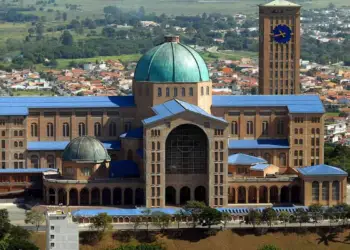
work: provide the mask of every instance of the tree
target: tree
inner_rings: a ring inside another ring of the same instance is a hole
[[[38,247],[32,243],[26,240],[22,239],[14,239],[10,241],[9,240],[9,244],[7,249],[5,250],[39,250],[39,247]]]
[[[276,211],[272,208],[265,208],[262,213],[262,217],[263,221],[267,222],[267,224],[271,227],[273,221],[276,220],[277,216],[277,215]]]
[[[147,208],[143,210],[142,209],[141,214],[146,217],[146,218],[147,219],[143,220],[143,223],[146,227],[146,231],[148,235],[149,230],[149,226],[151,222],[150,219],[152,214],[152,210],[148,208]]]
[[[335,208],[337,211],[339,215],[339,217],[342,221],[344,226],[345,225],[349,222],[348,221],[349,217],[350,219],[350,205],[349,205],[345,203],[337,205],[336,204]]]
[[[60,38],[62,42],[63,45],[70,46],[73,44],[73,37],[69,31],[67,30],[65,30],[61,36],[61,38]]]
[[[285,211],[281,211],[279,215],[279,219],[284,222],[286,228],[287,221],[288,223],[289,221],[290,214],[289,213]]]
[[[0,239],[1,239],[9,232],[11,224],[10,223],[9,217],[7,209],[0,209]]]
[[[322,205],[318,204],[313,204],[309,206],[309,212],[311,213],[311,217],[313,220],[315,224],[316,226],[316,224],[318,221],[318,220],[322,214],[323,212]]]
[[[302,224],[303,223],[307,222],[309,221],[309,217],[307,212],[303,209],[301,208],[297,208],[295,212],[296,219],[300,224],[300,228]]]
[[[182,210],[178,210],[174,215],[178,228],[178,229],[180,228],[180,224],[182,220],[184,217],[183,211]]]
[[[269,244],[267,245],[263,245],[263,246],[258,248],[258,250],[279,250],[281,249],[273,245]]]
[[[184,207],[183,208],[185,214],[190,216],[191,217],[191,221],[188,222],[191,224],[194,229],[196,227],[201,214],[203,210],[206,206],[203,202],[195,201],[188,201]]]
[[[67,14],[68,13],[64,12],[62,14],[63,21],[67,21]]]
[[[221,212],[214,208],[209,207],[205,207],[201,212],[199,218],[202,224],[206,224],[208,227],[208,229],[210,229],[212,225],[216,225],[221,223],[222,216]]]
[[[137,217],[136,216],[133,220],[132,218],[134,232],[135,234],[138,227],[139,228],[141,224],[141,219]]]
[[[332,222],[336,220],[337,216],[336,217],[337,211],[335,208],[336,207],[328,207],[325,212],[324,214],[326,218],[327,217],[329,219],[330,227],[332,226]]]
[[[224,227],[225,230],[227,223],[227,222],[231,220],[232,218],[230,213],[226,212],[222,212],[222,219],[223,223],[222,223]]]
[[[91,228],[96,229],[101,235],[101,237],[106,230],[111,228],[112,219],[111,215],[110,217],[107,213],[101,213],[91,218]]]
[[[43,213],[39,211],[35,210],[30,210],[30,211],[26,213],[25,223],[28,224],[32,224],[36,226],[37,232],[41,224],[45,221],[45,217]]]
[[[163,231],[167,228],[168,228],[172,217],[168,214],[161,212],[153,212],[152,215],[153,220],[153,224],[158,227]]]
[[[260,222],[261,216],[261,215],[257,210],[251,209],[250,210],[246,218],[247,218],[247,221],[252,224],[255,229],[256,224]]]
[[[251,95],[257,95],[258,93],[258,88],[255,86],[251,88]]]

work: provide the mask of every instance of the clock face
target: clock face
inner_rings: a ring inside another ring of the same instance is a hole
[[[275,41],[275,42],[280,43],[287,43],[289,42],[291,38],[291,34],[292,32],[290,28],[287,25],[283,24],[278,24],[273,30],[273,37]]]

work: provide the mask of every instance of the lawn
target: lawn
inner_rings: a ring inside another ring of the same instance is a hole
[[[326,116],[339,116],[340,112],[326,112]]]
[[[321,238],[318,234],[314,233],[299,234],[291,233],[285,235],[282,233],[271,233],[261,236],[256,236],[252,234],[245,235],[234,233],[229,230],[220,232],[215,236],[211,236],[207,237],[202,234],[196,233],[188,233],[181,239],[175,239],[170,237],[160,236],[157,238],[157,242],[165,246],[167,250],[229,250],[233,249],[240,250],[255,250],[265,244],[272,244],[277,246],[284,250],[325,250],[329,249],[336,250],[348,250],[350,242],[345,240],[350,237],[350,229],[338,234],[336,238],[330,239],[329,238],[327,243],[325,238]],[[113,239],[109,233],[101,242],[93,246],[87,245],[80,245],[80,250],[101,250],[112,249],[120,245],[121,243]],[[40,248],[40,250],[45,250],[45,233],[34,233],[32,239]],[[132,240],[131,244],[138,244],[137,240]]]

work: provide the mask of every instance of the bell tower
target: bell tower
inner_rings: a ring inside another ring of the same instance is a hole
[[[300,94],[299,66],[300,56],[300,12],[301,6],[294,3],[283,0],[276,0],[269,3],[260,5],[259,8],[259,27],[260,31],[259,40],[259,94],[264,95],[279,95]]]

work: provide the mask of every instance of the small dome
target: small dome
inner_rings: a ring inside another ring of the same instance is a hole
[[[202,57],[193,49],[180,43],[178,37],[166,36],[165,42],[153,48],[147,52],[143,56],[139,61],[136,68],[134,76],[134,81],[149,82],[181,82],[192,83],[196,82],[209,81],[209,75],[207,67]]]
[[[86,136],[78,137],[72,140],[66,147],[63,153],[63,161],[78,161],[92,163],[100,163],[106,161],[110,161],[110,157],[107,152],[102,143],[98,140],[92,137]]]

